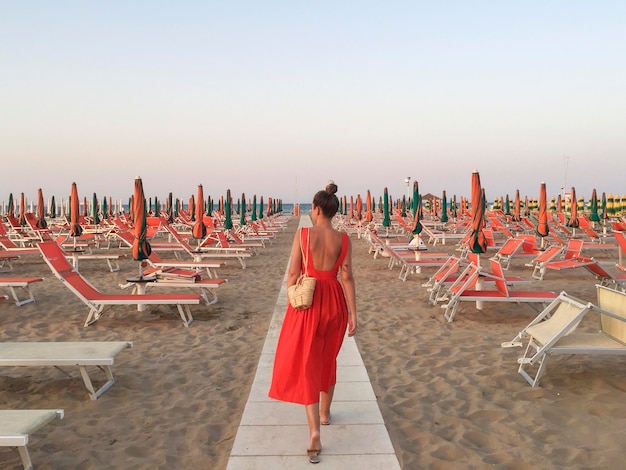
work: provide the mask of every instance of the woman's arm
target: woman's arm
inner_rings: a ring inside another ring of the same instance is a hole
[[[298,229],[294,237],[292,245],[291,255],[288,273],[287,286],[289,287],[295,284],[297,280],[301,273],[302,260],[301,239],[301,229]]]
[[[352,270],[352,247],[351,242],[348,238],[348,250],[341,266],[341,281],[344,291],[349,312],[348,325],[348,336],[352,336],[356,333],[357,327],[356,295],[355,290],[355,282]]]

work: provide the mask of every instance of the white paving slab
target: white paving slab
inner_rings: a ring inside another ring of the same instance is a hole
[[[305,446],[308,440],[308,430],[304,406],[272,400],[267,397],[270,383],[275,349],[287,303],[286,273],[258,365],[255,377],[229,459],[227,470],[256,470],[260,469],[287,470],[310,469]],[[396,456],[365,368],[354,338],[346,338],[338,359],[338,378],[332,408],[332,425],[321,427],[323,451],[320,456],[324,470],[343,470],[347,468],[358,468],[362,470],[399,470],[400,466]],[[309,216],[302,216],[299,226],[311,226]]]

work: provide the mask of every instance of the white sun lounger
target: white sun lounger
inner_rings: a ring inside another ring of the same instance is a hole
[[[73,366],[78,366],[84,383],[91,399],[95,400],[108,390],[115,382],[112,371],[115,356],[124,349],[132,347],[132,342],[124,341],[108,341],[104,342],[0,342],[0,366],[53,366],[57,368]],[[94,387],[86,366],[95,366],[101,369],[106,375],[107,381],[97,389]]]
[[[502,343],[502,347],[522,346],[523,341],[528,337],[528,343],[524,353],[518,360],[519,367],[518,371],[532,387],[538,386],[545,372],[549,355],[573,355],[577,354],[594,355],[626,355],[626,294],[597,284],[598,306],[589,302],[585,303],[563,292],[511,341]],[[595,311],[600,317],[599,330],[594,332],[579,332],[577,328],[583,317]]]
[[[0,410],[0,446],[13,447],[17,447],[21,457],[23,464],[25,470],[32,470],[33,466],[28,451],[27,446],[31,434],[35,432],[42,426],[55,419],[62,419],[64,415],[64,411],[60,409],[50,409],[46,410]]]

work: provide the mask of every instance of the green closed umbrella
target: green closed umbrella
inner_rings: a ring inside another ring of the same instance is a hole
[[[106,197],[103,198],[102,207],[102,218],[104,219],[108,219],[109,215],[109,209],[107,199]]]
[[[263,219],[263,215],[264,201],[263,196],[260,196],[259,211],[259,219]]]
[[[55,197],[54,195],[51,197],[50,212],[49,216],[52,218],[56,218],[56,206]]]
[[[94,191],[92,199],[92,206],[91,210],[92,222],[93,225],[97,225],[101,222],[100,221],[98,213],[98,201],[96,193]]]
[[[252,208],[251,219],[254,223],[257,219],[257,201],[256,194],[254,194],[253,197]]]
[[[384,188],[383,201],[383,219],[382,224],[383,226],[388,228],[390,226],[389,205],[389,200],[388,191],[387,187]]]
[[[224,203],[224,210],[225,214],[224,229],[229,230],[233,228],[232,220],[231,207],[232,202],[231,199],[231,194],[230,189],[228,189]]]
[[[242,193],[241,201],[240,220],[240,225],[243,226],[246,224],[246,216],[245,218],[246,210],[246,202],[245,193]]]
[[[594,223],[598,222],[599,223],[600,222],[600,218],[598,212],[598,202],[596,189],[594,188],[592,192],[590,203],[590,221],[594,222]]]

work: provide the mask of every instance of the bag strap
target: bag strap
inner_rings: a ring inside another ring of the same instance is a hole
[[[301,247],[302,257],[304,261],[305,269],[305,273],[308,277],[308,261],[309,241],[309,230],[310,229],[306,228],[307,238],[307,247],[306,254],[304,248],[302,241],[302,235],[301,238]]]

